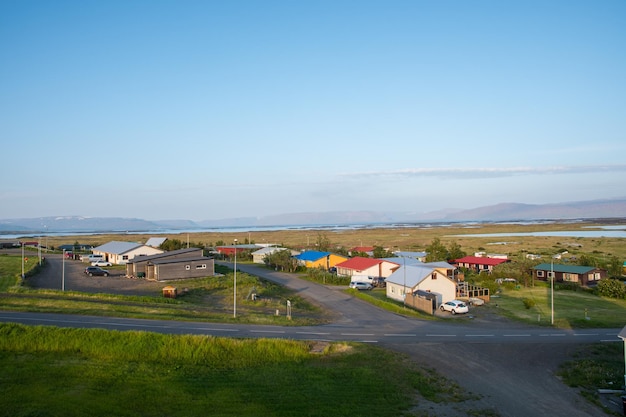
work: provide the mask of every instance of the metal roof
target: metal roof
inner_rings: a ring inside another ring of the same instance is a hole
[[[296,254],[295,258],[299,260],[306,261],[316,261],[322,258],[324,258],[330,255],[331,254],[330,252],[312,251],[306,251],[297,256]]]
[[[202,250],[199,248],[185,248],[171,251],[167,251],[162,253],[151,255],[143,255],[137,256],[132,259],[127,262],[129,263],[142,262],[146,261],[150,261],[162,258],[166,258],[187,253],[191,253],[196,252]]]
[[[387,283],[392,283],[405,286],[411,288],[417,285],[432,274],[435,270],[435,268],[415,265],[408,265],[406,266],[402,266],[390,275],[386,280]]]
[[[548,263],[542,263],[532,268],[535,270],[552,271],[564,273],[584,274],[597,269],[595,267],[572,265],[554,264]]]
[[[132,242],[112,241],[92,249],[92,251],[97,252],[102,252],[114,254],[122,254],[130,251],[139,247],[144,246],[143,244]]]
[[[167,237],[152,237],[148,239],[146,243],[147,246],[158,247],[162,244],[167,240]]]

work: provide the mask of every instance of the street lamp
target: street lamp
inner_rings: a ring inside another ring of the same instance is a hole
[[[234,239],[234,248],[235,252],[234,257],[234,291],[233,300],[234,304],[233,317],[236,318],[236,308],[237,300],[236,302],[237,284],[237,239]]]
[[[624,363],[625,367],[624,380],[624,386],[626,389],[626,325],[617,336],[622,339],[624,343]]]
[[[64,293],[65,289],[65,253],[65,249],[63,249],[62,269],[62,290]]]
[[[552,256],[551,259],[551,325],[554,325],[554,273],[554,256]]]

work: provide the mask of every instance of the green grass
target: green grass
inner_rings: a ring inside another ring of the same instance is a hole
[[[346,292],[373,305],[396,314],[427,320],[435,320],[434,316],[414,309],[406,306],[404,304],[392,299],[388,298],[384,289],[375,289],[371,291],[361,291],[354,289],[347,289]]]
[[[624,385],[624,348],[622,343],[604,344],[583,345],[573,359],[562,364],[557,373],[569,387],[577,388],[584,397],[598,406],[602,406],[598,396],[598,389],[618,390]],[[615,402],[620,402],[619,395],[615,395]]]
[[[21,281],[22,267],[22,257],[13,255],[0,254],[0,292],[7,291],[9,288],[20,285]],[[34,256],[29,258],[29,260],[24,262],[24,271],[26,276],[28,276],[38,269],[38,259]]]
[[[597,296],[588,291],[580,289],[576,291],[563,289],[557,285],[554,292],[554,326],[561,328],[620,328],[624,326],[624,317],[626,317],[626,300],[615,299]],[[489,307],[494,308],[497,304],[497,310],[502,314],[510,318],[534,324],[545,325],[551,325],[551,290],[548,284],[541,283],[531,287],[504,287],[499,297],[492,297]],[[533,301],[535,305],[527,310],[524,305],[524,298]]]
[[[103,293],[98,294],[42,289],[33,289],[20,284],[21,266],[20,256],[1,256],[0,261],[0,270],[6,271],[0,280],[7,288],[0,292],[0,309],[20,311],[126,317],[152,319],[192,321],[225,322],[283,325],[289,326],[322,324],[328,321],[323,311],[284,287],[244,273],[238,273],[238,294],[237,317],[233,319],[233,285],[232,270],[217,265],[215,269],[223,275],[201,279],[180,280],[176,282],[177,287],[188,289],[185,294],[175,299],[164,298],[159,294],[152,296],[132,296]],[[292,319],[286,317],[286,302],[289,298],[292,304]],[[261,298],[254,301],[247,297],[252,288]],[[36,272],[36,265],[31,273]]]
[[[0,416],[7,416],[206,416],[407,416],[418,392],[429,401],[459,402],[469,398],[458,386],[433,372],[419,370],[404,356],[391,353],[371,345],[329,343],[320,355],[312,352],[313,342],[291,341],[269,339],[247,340],[186,335],[178,336],[133,331],[123,332],[94,329],[61,329],[49,327],[0,324]]]

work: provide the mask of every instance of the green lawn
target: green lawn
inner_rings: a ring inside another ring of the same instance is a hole
[[[201,336],[176,336],[134,331],[123,332],[94,329],[68,329],[0,323],[0,415],[13,417],[26,416],[239,416],[406,416],[418,393],[430,401],[458,402],[469,398],[458,386],[430,371],[420,370],[403,356],[366,344],[329,344],[319,353],[313,350],[314,342],[290,341],[269,339],[247,340]]]
[[[580,289],[576,291],[562,289],[557,285],[554,292],[554,325],[560,328],[622,328],[626,323],[626,300],[595,296],[591,292]],[[495,308],[496,304],[499,312],[511,318],[533,324],[550,325],[552,313],[551,290],[548,284],[541,283],[531,287],[521,287],[507,286],[502,288],[502,293],[491,299],[490,308]],[[534,305],[530,308],[526,308],[523,299],[528,299]]]

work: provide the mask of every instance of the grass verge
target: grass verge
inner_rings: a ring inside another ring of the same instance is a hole
[[[248,340],[187,335],[181,336],[132,331],[123,332],[94,329],[61,329],[49,327],[0,324],[0,366],[3,370],[0,380],[0,415],[13,416],[39,415],[46,416],[194,416],[198,415],[245,416],[396,416],[410,415],[409,409],[415,405],[417,395],[434,402],[460,402],[468,398],[457,385],[435,374],[418,369],[405,357],[370,345],[334,343],[327,345],[321,354],[312,352],[314,342],[262,339]]]

